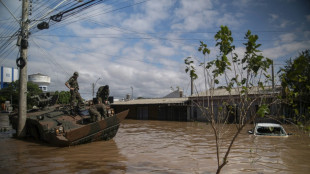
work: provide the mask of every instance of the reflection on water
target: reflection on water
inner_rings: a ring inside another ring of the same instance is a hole
[[[214,140],[210,126],[203,123],[154,121],[125,120],[120,127],[119,131],[114,139],[106,142],[97,142],[76,146],[63,148],[51,147],[31,142],[26,142],[10,138],[12,131],[0,133],[0,173],[110,173],[114,174],[123,173],[137,174],[152,173],[166,173],[171,174],[178,173],[213,173],[216,169],[216,160]],[[309,173],[310,156],[310,142],[309,137],[292,136],[287,138],[281,137],[272,138],[268,137],[255,137],[245,132],[251,127],[247,127],[239,137],[233,148],[228,165],[224,167],[222,173]],[[234,126],[226,126],[227,130],[232,130]],[[0,115],[0,125],[3,125],[3,119]],[[226,138],[231,137],[227,131]],[[224,141],[222,145],[226,145],[228,141]]]

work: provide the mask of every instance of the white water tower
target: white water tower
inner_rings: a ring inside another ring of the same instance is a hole
[[[38,85],[40,89],[44,92],[47,92],[48,91],[48,87],[51,81],[51,78],[49,76],[38,73],[36,74],[28,75],[28,81],[34,83]]]

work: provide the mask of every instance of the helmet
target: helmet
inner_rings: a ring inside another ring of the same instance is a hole
[[[74,72],[74,74],[73,75],[78,77],[79,76],[78,72]]]

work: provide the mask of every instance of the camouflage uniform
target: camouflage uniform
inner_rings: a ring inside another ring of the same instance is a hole
[[[76,98],[78,101],[78,105],[77,103],[78,108],[80,108],[82,103],[83,103],[83,100],[78,91],[79,90],[79,86],[77,80],[78,74],[76,71],[73,76],[66,82],[66,85],[69,84],[69,87],[72,88],[74,88],[74,90],[72,90],[70,89],[71,99],[70,97],[70,102],[71,110],[72,114],[75,114],[75,104],[76,106],[75,102]]]
[[[98,103],[101,103],[108,104],[109,92],[109,86],[107,85],[105,86],[101,86],[98,90],[96,96],[96,97],[98,101]]]
[[[97,104],[95,105],[91,105],[89,109],[89,113],[91,117],[91,122],[95,122],[101,120],[103,115],[104,118],[107,118],[107,107],[103,104]]]

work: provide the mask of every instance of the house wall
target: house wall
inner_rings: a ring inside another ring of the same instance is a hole
[[[112,109],[113,107],[115,111],[115,113],[118,113],[126,110],[129,109],[129,112],[126,118],[127,119],[136,119],[137,114],[137,110],[136,106],[132,105],[112,105]]]
[[[183,105],[159,104],[147,104],[143,105],[139,104],[140,105],[114,105],[112,106],[115,110],[116,113],[129,109],[129,113],[126,119],[150,120],[159,120],[178,121],[187,121],[188,115],[188,109],[191,109],[187,106]]]
[[[235,96],[228,96],[230,97],[224,96],[220,96],[222,97],[214,97],[213,100],[213,107],[215,120],[218,120],[220,115],[222,117],[221,120],[225,120],[229,123],[236,123],[239,119],[241,113],[240,112],[240,101],[239,97]],[[204,115],[208,112],[206,112],[205,108],[207,108],[211,109],[211,104],[210,107],[207,101],[207,98],[199,97],[198,98],[194,98],[192,99],[194,104],[191,106],[193,106],[192,111],[193,109],[192,116],[192,120],[201,121],[208,121],[207,117],[208,118],[210,118],[210,115]],[[250,107],[246,117],[250,118],[254,113],[255,115],[260,105],[260,100],[256,100],[258,101],[253,102]],[[280,107],[281,109],[280,105],[276,104],[273,104],[269,106],[270,111],[270,115],[276,115],[281,114]],[[272,97],[266,99],[266,103],[272,103]],[[226,102],[228,105],[231,104],[229,108],[223,105],[223,102]],[[229,101],[234,101],[232,102]]]
[[[173,106],[161,105],[158,109],[159,111],[158,120],[163,120],[180,121],[187,121],[188,113],[189,113],[188,111],[190,108],[186,106]]]

